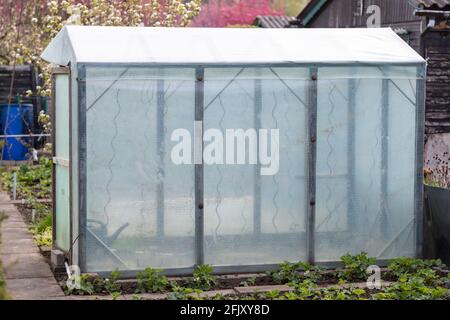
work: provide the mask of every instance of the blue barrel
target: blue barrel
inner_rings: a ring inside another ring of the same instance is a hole
[[[13,104],[9,105],[5,104],[6,105],[0,105],[1,121],[1,135],[20,135],[32,133],[33,109],[33,105],[27,104]],[[2,138],[3,144],[1,160],[12,160],[16,161],[27,160],[27,155],[30,145],[30,139],[25,137],[9,137],[7,138]]]

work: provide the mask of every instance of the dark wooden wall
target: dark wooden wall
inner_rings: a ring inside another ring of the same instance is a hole
[[[401,28],[406,29],[409,33],[409,43],[416,51],[420,52],[420,38],[422,31],[422,19],[414,15],[415,6],[408,0],[367,0],[363,1],[362,16],[358,6],[359,0],[333,0],[328,2],[324,7],[307,26],[311,28],[335,28],[358,27],[367,27],[367,20],[370,15],[366,13],[369,6],[374,5],[378,5],[381,10],[381,23],[383,27]]]
[[[429,29],[422,35],[422,49],[423,55],[428,61],[427,83],[426,106],[426,130],[428,134],[437,133],[450,133],[450,29],[445,30],[435,29]]]
[[[33,98],[25,97],[25,93],[28,89],[34,91],[36,87],[36,77],[32,67],[27,65],[15,66],[15,72],[13,85],[12,98],[11,102],[14,103],[16,102],[16,96],[20,94],[22,103],[34,103]],[[8,103],[12,78],[13,70],[13,66],[0,66],[0,104],[4,104]]]

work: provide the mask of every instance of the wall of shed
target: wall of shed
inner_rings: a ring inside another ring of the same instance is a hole
[[[426,106],[426,130],[427,134],[440,133],[450,133],[450,29],[445,30],[439,29],[429,29],[423,35],[422,51],[423,55],[428,61],[427,89]]]
[[[420,39],[422,24],[421,18],[414,15],[414,6],[407,1],[403,0],[369,0],[363,1],[363,9],[360,11],[357,5],[359,1],[353,0],[337,0],[329,1],[324,7],[308,25],[311,28],[335,28],[358,27],[367,27],[367,21],[371,14],[366,13],[369,6],[374,5],[378,5],[381,10],[381,22],[383,27],[391,27],[395,29],[400,28],[406,29],[409,33],[410,44],[416,51],[420,52]],[[362,11],[362,15],[358,14]]]

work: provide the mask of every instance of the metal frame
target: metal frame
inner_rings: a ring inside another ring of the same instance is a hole
[[[86,111],[87,104],[86,89],[86,77],[86,65],[82,64],[78,64],[78,74],[77,78],[78,86],[78,163],[78,194],[79,208],[78,225],[79,223],[78,232],[79,230],[78,239],[78,262],[80,269],[84,272],[86,269],[86,254],[85,250],[87,234],[86,235],[87,227],[87,203],[86,199],[87,193],[87,171],[86,160],[87,152]]]
[[[204,71],[206,66],[214,68],[247,67],[309,67],[311,79],[306,81],[308,97],[307,135],[308,139],[307,180],[307,197],[306,234],[307,258],[309,262],[315,263],[315,229],[316,183],[317,130],[318,70],[319,66],[335,66],[332,64],[309,64],[305,63],[299,64],[257,64],[207,65],[180,65],[156,64],[135,64],[136,67],[147,67],[168,68],[173,67],[194,69],[196,78],[195,85],[195,121],[203,121],[204,105]],[[86,258],[85,254],[86,236],[86,188],[87,184],[86,165],[86,66],[112,66],[108,63],[102,64],[78,64],[78,113],[79,139],[78,143],[79,159],[78,167],[79,171],[79,249],[78,253],[81,270],[86,272]],[[417,198],[415,199],[417,228],[417,244],[418,252],[421,251],[422,205],[422,165],[423,143],[424,93],[421,89],[424,85],[424,79],[419,79],[417,91],[417,135],[416,158],[417,172],[415,189]],[[204,197],[203,164],[195,164],[195,227],[196,231],[195,238],[195,265],[204,264]],[[215,273],[240,273],[261,272],[276,269],[277,265],[267,264],[262,265],[214,266]],[[168,275],[184,275],[191,274],[195,266],[186,268],[168,269],[164,272]],[[340,264],[336,261],[318,262],[319,265],[334,267]],[[130,270],[122,272],[125,277],[135,275],[137,271]],[[112,64],[117,67],[122,66],[129,68],[134,64]],[[395,64],[391,66],[413,66],[417,67],[417,64]],[[355,66],[378,66],[375,64],[355,64]],[[257,97],[258,84],[255,82],[255,93]],[[351,115],[352,107],[350,102],[349,107],[349,115]],[[255,124],[257,124],[257,113],[255,113]],[[255,108],[259,102],[255,98]],[[423,66],[419,66],[419,70],[423,70]],[[336,66],[346,66],[337,63]],[[353,161],[349,159],[349,166]]]
[[[306,219],[306,235],[307,257],[308,262],[312,264],[315,263],[315,234],[316,184],[316,172],[317,140],[317,115],[318,93],[318,67],[314,67],[310,69],[310,75],[311,79],[308,82],[307,90],[308,100],[308,116],[307,139],[308,143],[307,150],[308,157],[307,164],[307,171],[308,176],[306,189],[307,197],[307,206],[308,204]]]
[[[202,265],[204,262],[204,174],[203,161],[200,163],[195,162],[195,250],[196,258],[195,256],[196,265]],[[196,79],[195,84],[195,121],[201,121],[202,125],[201,130],[201,156],[203,157],[203,138],[204,98],[204,69],[202,66],[198,66],[195,70],[195,75]],[[193,139],[198,139],[198,136]]]
[[[423,170],[424,164],[425,122],[425,114],[426,98],[425,94],[426,90],[426,78],[427,72],[426,65],[417,66],[417,71],[418,79],[416,83],[416,156],[415,161],[416,165],[415,186],[415,218],[416,228],[415,232],[416,248],[416,255],[419,259],[423,257],[423,247],[424,209],[424,182],[423,184],[424,176],[424,172]]]
[[[55,88],[57,75],[67,75],[69,80],[69,143],[69,161],[68,165],[69,175],[69,228],[70,232],[69,239],[69,243],[71,246],[73,239],[73,229],[72,220],[73,216],[72,207],[72,195],[73,191],[72,184],[72,160],[72,151],[71,138],[72,120],[71,114],[72,106],[72,84],[70,67],[56,67],[52,69],[51,81],[53,89]],[[52,248],[65,252],[67,258],[72,259],[69,257],[70,249],[67,251],[61,248],[56,245],[56,222],[57,218],[56,209],[56,165],[62,165],[59,163],[54,161],[52,165],[52,204],[53,202],[52,211]],[[51,121],[53,125],[51,136],[52,142],[52,158],[56,159],[56,129],[57,125],[56,118],[56,90],[52,90],[51,103]]]
[[[254,197],[253,220],[253,231],[255,235],[261,235],[261,180],[260,171],[261,167],[259,163],[255,165],[254,178]],[[262,103],[263,105],[262,96],[262,83],[261,79],[254,79],[254,125],[257,132],[261,127],[261,121]],[[259,143],[257,149],[257,153],[259,156]]]

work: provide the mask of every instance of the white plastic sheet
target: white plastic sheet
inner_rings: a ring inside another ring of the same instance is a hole
[[[264,63],[271,64],[310,63],[333,64],[352,64],[357,63],[370,64],[411,63],[424,63],[423,58],[411,48],[389,28],[353,29],[287,29],[225,28],[221,29],[211,28],[177,28],[66,26],[62,30],[49,45],[42,55],[45,60],[60,65],[80,63],[129,63],[206,64],[247,64]]]

